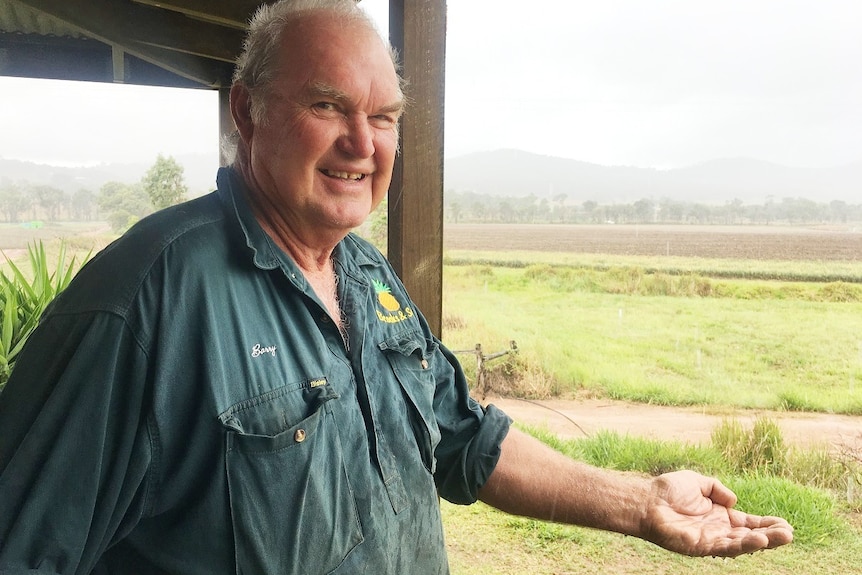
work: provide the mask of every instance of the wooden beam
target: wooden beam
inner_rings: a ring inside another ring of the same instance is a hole
[[[444,72],[445,66],[446,0],[390,0],[390,40],[401,56],[404,77],[409,81],[408,93],[412,102],[403,118],[401,126],[401,154],[397,160],[389,195],[389,220],[388,257],[417,305],[425,316],[435,334],[440,336],[442,331],[443,167]]]
[[[91,0],[87,4],[74,5],[63,0],[18,0],[22,3],[57,19],[87,35],[100,41],[118,47],[137,57],[163,67],[179,75],[205,83],[215,81],[201,72],[207,67],[201,64],[202,59],[212,59],[232,64],[241,47],[243,33],[239,31],[212,24],[196,21],[174,12],[155,9],[130,2],[120,3],[115,0]],[[220,85],[225,79],[214,80]]]
[[[117,47],[112,47],[112,67],[113,81],[116,83],[124,83],[126,78],[125,55],[124,51]]]
[[[244,30],[248,29],[248,21],[262,2],[261,0],[132,0],[139,3],[179,12],[194,18]]]
[[[221,145],[222,139],[231,135],[236,130],[230,108],[230,87],[227,87],[218,89],[219,95],[219,166],[228,166],[228,160],[225,156]]]

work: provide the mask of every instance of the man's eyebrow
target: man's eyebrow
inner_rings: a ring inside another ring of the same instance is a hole
[[[348,95],[344,92],[330,85],[320,82],[318,82],[311,85],[311,92],[313,96],[327,97],[339,101],[348,101],[349,99]]]
[[[338,102],[349,102],[350,98],[345,92],[328,84],[322,82],[318,82],[311,85],[310,92],[313,97],[322,97],[329,98]],[[376,113],[387,114],[401,114],[405,106],[405,102],[403,97],[396,101],[380,108]]]
[[[390,114],[399,115],[403,112],[405,104],[403,100],[399,100],[388,105],[382,107],[376,112],[379,114]]]

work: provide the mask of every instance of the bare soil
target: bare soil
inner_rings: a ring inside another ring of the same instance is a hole
[[[546,429],[563,438],[582,438],[603,430],[614,431],[621,434],[659,440],[675,440],[695,444],[708,443],[713,429],[726,419],[734,419],[749,427],[758,417],[768,418],[779,425],[786,443],[803,447],[827,447],[836,452],[850,450],[854,453],[862,453],[862,417],[832,414],[785,412],[757,410],[734,410],[722,408],[673,407],[639,404],[603,399],[573,399],[527,400],[489,396],[484,402],[494,404],[508,414],[517,422]]]
[[[574,225],[508,224],[447,224],[444,237],[445,249],[506,251],[511,250],[524,250],[610,254],[636,256],[671,256],[720,258],[782,260],[856,261],[862,259],[862,229],[855,227],[810,226],[806,227],[774,226],[664,225]]]

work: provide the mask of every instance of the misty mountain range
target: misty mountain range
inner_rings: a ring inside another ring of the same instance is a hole
[[[747,158],[719,159],[679,169],[663,170],[615,166],[609,167],[568,159],[539,155],[517,150],[505,150],[475,153],[449,159],[445,162],[445,189],[494,196],[520,197],[531,195],[550,200],[564,193],[568,204],[580,204],[587,200],[602,204],[629,204],[645,198],[657,201],[665,198],[684,202],[719,205],[738,199],[747,205],[762,204],[771,199],[778,203],[784,198],[804,198],[823,203],[839,200],[851,204],[862,204],[862,161],[844,167],[819,169],[793,168]]]
[[[862,204],[862,161],[842,167],[817,169],[788,167],[748,158],[719,159],[679,169],[661,170],[630,167],[607,166],[507,149],[447,158],[445,162],[445,189],[502,197],[523,197],[531,195],[550,200],[565,194],[567,204],[578,204],[591,200],[600,204],[631,203],[644,198],[659,200],[665,198],[686,202],[718,205],[738,199],[745,204],[762,204],[770,200],[779,202],[784,198],[804,198],[823,203],[839,200],[851,204]],[[23,181],[54,186],[69,193],[85,188],[97,192],[107,181],[138,182],[153,163],[109,164],[90,167],[58,167],[0,158],[0,181]],[[218,159],[215,155],[195,154],[174,156],[182,166],[190,198],[214,190]]]
[[[70,194],[81,189],[87,189],[97,193],[104,183],[115,181],[130,184],[139,182],[156,161],[154,157],[150,163],[106,164],[94,166],[64,167],[0,158],[0,186],[6,181],[19,182],[52,186]],[[184,167],[184,179],[189,191],[189,197],[195,197],[215,189],[216,173],[219,164],[218,155],[190,154],[173,156],[175,160]]]

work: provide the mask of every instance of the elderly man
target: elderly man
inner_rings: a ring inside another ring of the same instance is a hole
[[[217,192],[148,217],[92,260],[54,303],[30,339],[0,401],[0,573],[223,574],[423,574],[448,572],[437,496],[465,504],[481,499],[505,511],[636,535],[683,554],[731,556],[790,542],[793,530],[783,519],[748,515],[733,509],[735,496],[715,480],[685,472],[648,479],[607,472],[573,462],[509,427],[509,418],[493,407],[484,409],[470,399],[464,376],[452,354],[433,336],[388,263],[372,246],[350,234],[382,200],[390,183],[404,98],[390,49],[352,0],[295,0],[265,9],[256,14],[236,72],[230,103],[238,134],[236,160],[218,174]]]

